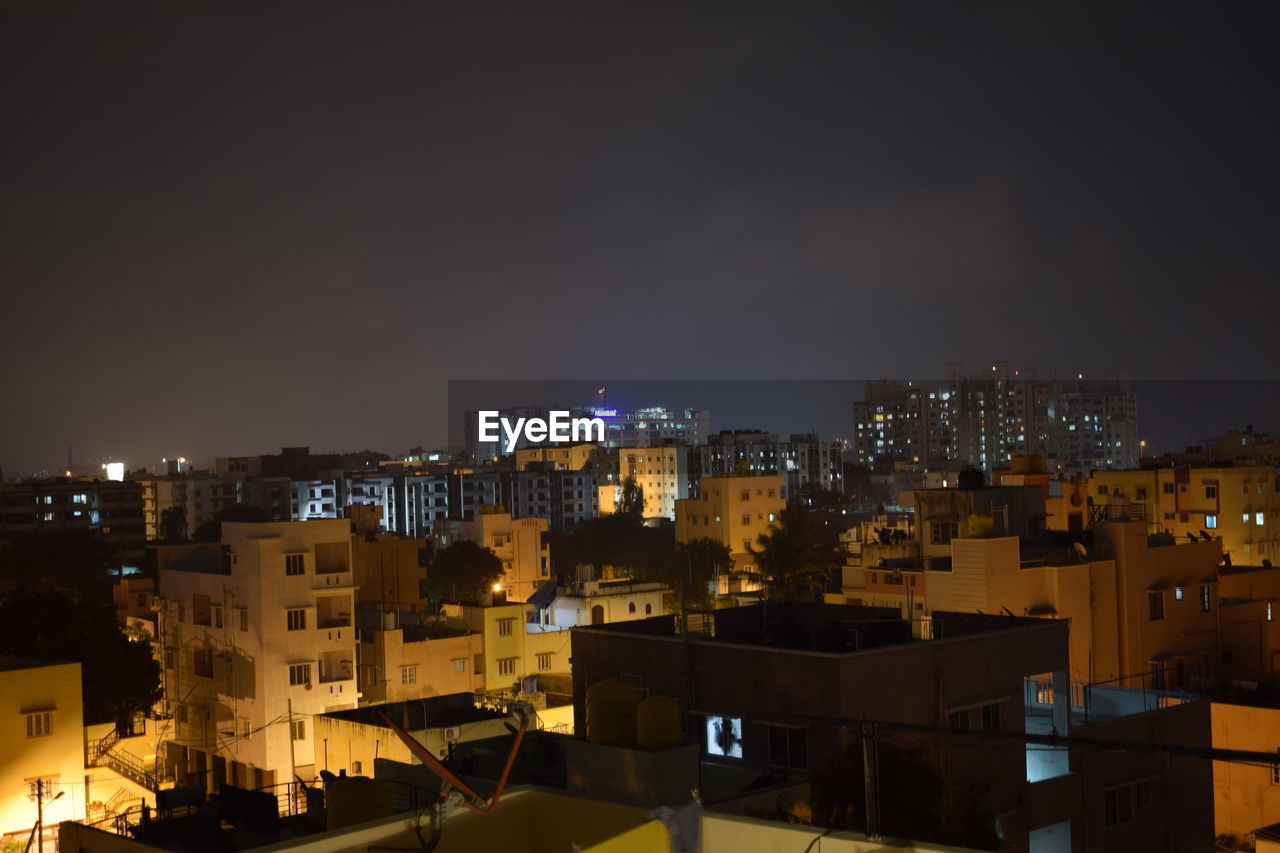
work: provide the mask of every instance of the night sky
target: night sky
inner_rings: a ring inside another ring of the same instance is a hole
[[[1094,373],[1114,367],[1137,379],[1280,378],[1272,356],[1280,262],[1277,3],[1132,4],[818,3],[298,3],[38,3],[5,3],[0,18],[3,207],[0,461],[6,476],[61,464],[71,443],[79,460],[114,454],[139,468],[163,457],[269,452],[285,444],[392,451],[444,442],[447,379],[846,378],[941,375],[950,361]]]

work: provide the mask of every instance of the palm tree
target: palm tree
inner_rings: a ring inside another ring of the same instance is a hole
[[[797,502],[790,502],[780,513],[778,522],[770,525],[769,531],[758,536],[757,547],[748,547],[756,563],[756,571],[741,573],[762,582],[771,597],[791,600],[794,593],[804,590],[821,592],[826,588],[833,570],[841,565],[838,545],[825,543],[818,515]]]

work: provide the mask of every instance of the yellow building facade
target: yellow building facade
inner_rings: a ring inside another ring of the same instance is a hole
[[[734,571],[750,571],[756,567],[749,549],[757,546],[759,536],[768,532],[785,506],[784,492],[785,480],[784,475],[728,475],[730,476],[702,478],[699,497],[676,501],[676,539],[682,543],[706,537],[722,543],[730,549]]]
[[[47,838],[55,838],[58,821],[84,819],[86,814],[85,738],[80,663],[43,666],[31,661],[0,657],[0,705],[5,723],[0,729],[0,842],[14,838],[24,844],[37,821],[37,785],[39,781],[43,802],[43,815]]]

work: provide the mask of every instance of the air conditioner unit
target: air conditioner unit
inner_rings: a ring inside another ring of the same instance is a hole
[[[451,726],[444,729],[444,737],[446,741],[456,741],[460,739],[461,735],[461,726]]]

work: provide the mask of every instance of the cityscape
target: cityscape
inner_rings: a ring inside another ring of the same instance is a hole
[[[1280,7],[1244,3],[1084,8],[1051,3],[301,4],[11,4],[6,21],[4,204],[0,498],[0,853],[478,853],[967,853],[1280,853],[1280,387],[1269,345],[1277,301],[1276,215]]]

